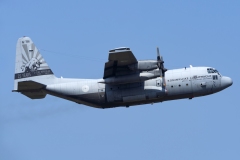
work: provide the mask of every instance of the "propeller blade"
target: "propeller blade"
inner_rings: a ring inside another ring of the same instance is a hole
[[[159,49],[157,46],[157,65],[160,70],[161,64],[161,59]]]
[[[165,88],[166,84],[165,77],[163,75],[163,85]]]
[[[160,54],[158,46],[157,49],[157,59],[160,60]]]
[[[157,64],[158,66],[160,74],[161,72],[161,77],[163,77],[163,81],[164,87],[166,85],[165,78],[165,73],[167,70],[168,69],[164,68],[164,63],[163,58],[164,57],[160,56],[160,52],[158,46],[157,49]]]

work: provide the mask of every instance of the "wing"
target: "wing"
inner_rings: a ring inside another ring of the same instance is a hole
[[[130,49],[125,47],[123,48],[117,48],[109,51],[109,53],[108,62],[105,63],[104,74],[103,78],[105,79],[111,77],[127,75],[132,74],[138,72],[130,67],[132,66],[138,62],[137,60]]]

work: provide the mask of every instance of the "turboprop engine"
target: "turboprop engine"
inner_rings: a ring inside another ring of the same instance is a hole
[[[121,48],[116,48],[109,51],[109,60],[106,64],[105,62],[104,75],[103,80],[98,83],[102,83],[115,85],[118,84],[124,84],[128,83],[141,82],[159,77],[163,77],[164,87],[165,85],[165,73],[167,70],[164,66],[164,62],[162,56],[160,56],[160,53],[158,47],[157,50],[157,59],[155,60],[145,60],[137,61],[130,49],[131,48],[123,47],[119,47]]]
[[[143,72],[136,74],[135,74],[124,76],[114,77],[108,78],[99,82],[99,83],[112,84],[114,85],[119,84],[124,84],[128,83],[141,82],[151,79],[159,77],[161,74],[162,73],[158,71],[160,70],[155,70],[147,72]]]
[[[147,71],[153,70],[158,68],[158,61],[154,60],[144,60],[142,61],[138,61],[138,63],[127,66],[132,70]]]

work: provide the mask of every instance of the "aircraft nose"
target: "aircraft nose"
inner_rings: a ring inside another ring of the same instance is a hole
[[[226,77],[224,75],[221,79],[221,87],[224,89],[232,85],[233,83],[232,79],[230,77]]]

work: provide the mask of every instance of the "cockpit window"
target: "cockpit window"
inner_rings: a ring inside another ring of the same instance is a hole
[[[207,68],[207,72],[210,73],[216,73],[221,76],[219,72],[215,69],[211,68]]]
[[[207,72],[210,73],[214,73],[214,70],[211,68],[207,68]]]

